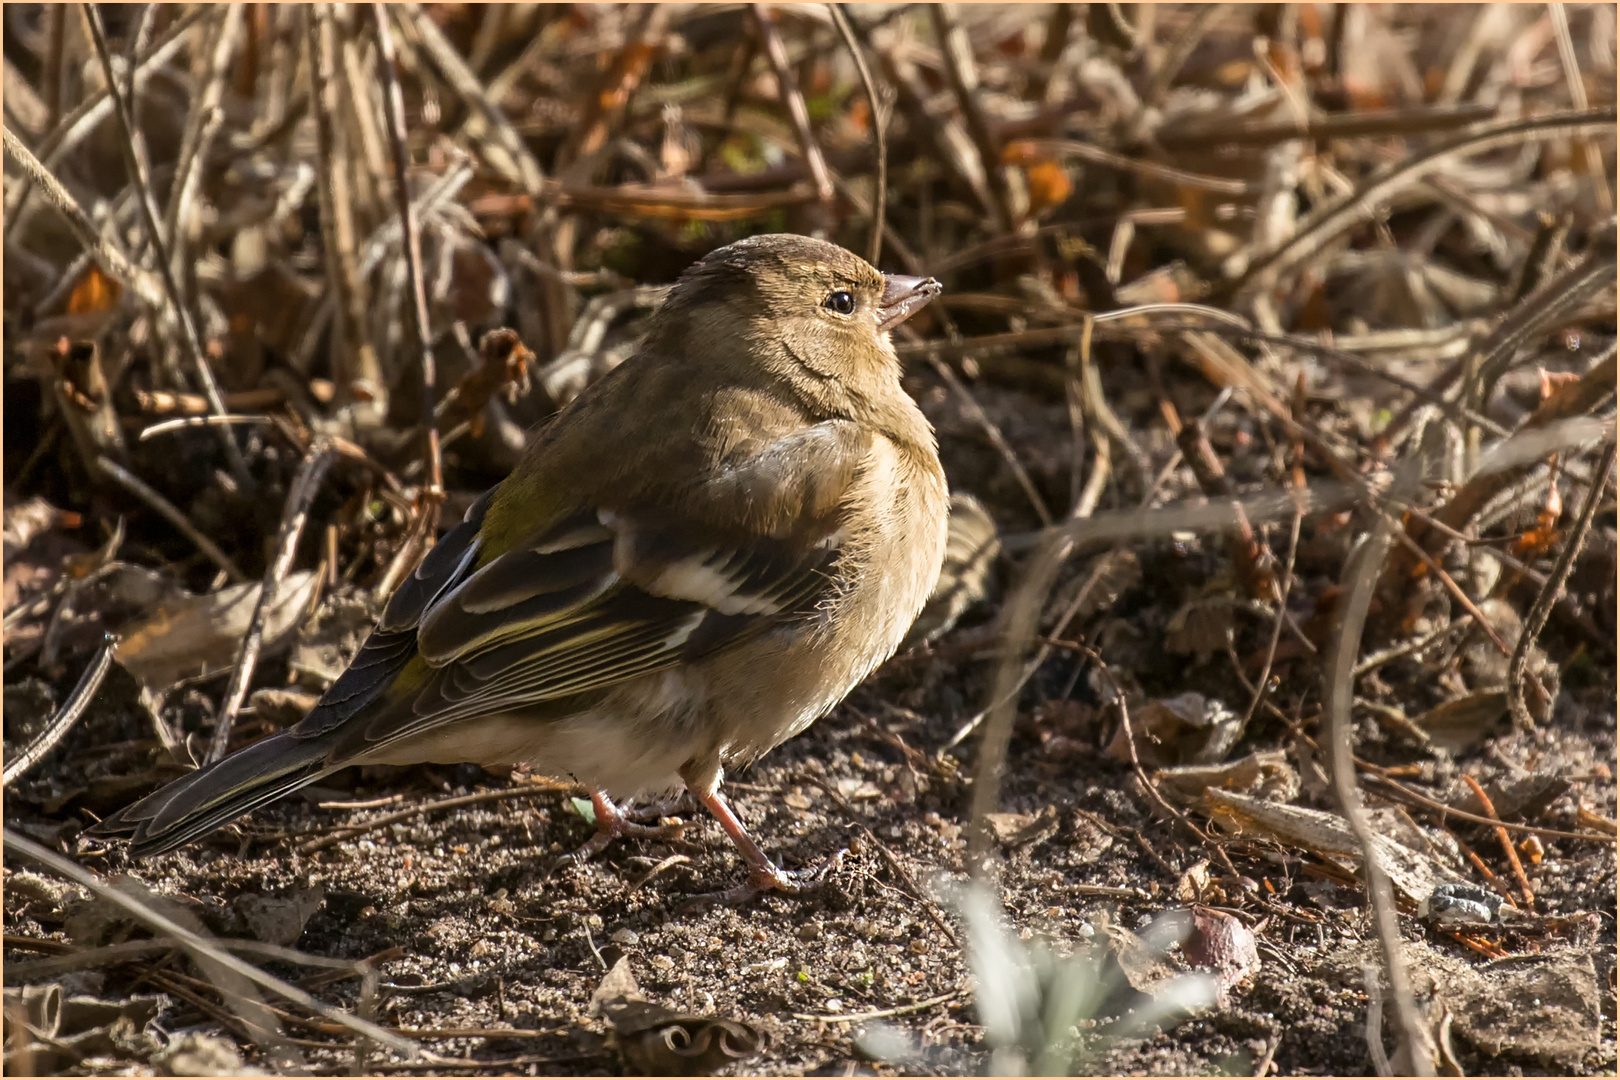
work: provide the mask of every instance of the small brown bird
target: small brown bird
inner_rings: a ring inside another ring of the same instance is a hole
[[[580,853],[595,853],[617,836],[654,832],[628,822],[612,800],[688,788],[720,822],[750,866],[749,883],[722,895],[736,901],[766,890],[799,891],[802,880],[779,869],[752,840],[719,791],[724,770],[751,762],[827,712],[898,647],[937,582],[946,540],[947,490],[931,426],[904,391],[888,332],[939,294],[934,280],[886,275],[837,245],[798,236],[767,234],[717,249],[684,273],[655,317],[640,351],[583,392],[537,434],[513,475],[480,498],[393,595],[379,623],[348,668],[301,723],[166,786],[96,826],[102,835],[130,834],[136,856],[169,850],[329,773],[353,764],[473,763],[576,778],[592,791],[598,832]]]

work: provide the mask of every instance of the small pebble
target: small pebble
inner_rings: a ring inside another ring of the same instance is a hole
[[[631,946],[639,943],[639,936],[634,930],[627,928],[622,928],[615,931],[611,936],[611,940],[621,945]]]

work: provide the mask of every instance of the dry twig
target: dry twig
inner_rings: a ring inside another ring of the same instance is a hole
[[[851,55],[867,98],[874,141],[875,175],[871,230],[866,259],[874,266],[878,265],[883,246],[885,230],[885,214],[888,195],[888,159],[886,135],[888,109],[882,103],[867,60],[850,24],[849,17],[841,3],[828,3],[828,10]]]
[[[110,637],[104,643],[74,689],[68,700],[42,731],[4,767],[3,786],[8,788],[49,752],[73,726],[95,695],[110,665],[114,642]]]
[[[139,922],[157,932],[177,939],[192,953],[365,1037],[372,1039],[412,1059],[420,1051],[415,1042],[397,1035],[375,1024],[321,1003],[306,992],[238,959],[212,940],[205,938],[100,879],[68,859],[7,828],[3,832],[5,847],[45,867],[54,873],[87,889],[102,899],[127,912]]]
[[[247,694],[263,639],[266,617],[273,608],[281,583],[287,576],[297,552],[297,544],[322,478],[331,463],[341,457],[370,465],[370,460],[357,446],[332,436],[320,436],[311,446],[289,490],[278,531],[276,556],[267,568],[227,691],[222,701],[205,763],[209,764],[221,760],[227,752],[235,716]]]
[[[1515,725],[1526,729],[1533,726],[1533,720],[1525,703],[1523,686],[1531,648],[1544,626],[1556,599],[1568,577],[1590,531],[1616,460],[1616,443],[1610,440],[1604,447],[1594,479],[1583,502],[1576,524],[1524,621],[1508,670],[1508,698]]]
[[[135,185],[149,243],[153,249],[168,303],[166,313],[180,329],[182,344],[213,414],[224,415],[226,411],[219,388],[209,365],[190,308],[185,303],[169,257],[169,245],[161,229],[160,220],[149,177],[136,148],[136,131],[130,103],[124,96],[117,79],[100,12],[94,4],[84,4],[81,8],[97,52],[123,137],[120,143],[130,182]],[[229,463],[243,493],[251,492],[255,485],[234,434],[227,425],[217,429]]]
[[[1336,632],[1326,660],[1325,710],[1330,723],[1332,774],[1337,799],[1363,851],[1363,868],[1374,920],[1395,1007],[1398,1049],[1393,1066],[1396,1075],[1433,1076],[1434,1048],[1419,1015],[1407,970],[1391,887],[1379,859],[1355,779],[1351,709],[1354,667],[1369,606],[1372,600],[1380,566],[1389,546],[1391,529],[1387,516],[1379,513],[1372,531],[1352,554],[1345,571],[1345,584],[1336,615]],[[1407,468],[1407,476],[1397,481],[1396,489],[1404,495],[1420,477],[1417,468]]]
[[[776,28],[767,5],[754,2],[750,8],[766,54],[777,80],[780,95],[787,110],[811,176],[820,206],[819,219],[814,233],[824,235],[830,221],[835,195],[826,160],[811,128],[808,110],[790,65],[786,48]]]
[[[432,349],[427,303],[422,272],[420,231],[413,211],[407,180],[406,122],[392,39],[385,5],[373,3],[372,10],[379,46],[379,64],[383,78],[388,130],[395,175],[395,192],[404,240],[404,251],[410,283],[417,346],[420,353],[422,403],[427,481],[423,511],[436,519],[439,503],[443,495],[443,482],[438,429],[435,423],[436,373]]]

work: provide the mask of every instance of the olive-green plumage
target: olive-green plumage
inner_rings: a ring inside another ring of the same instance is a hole
[[[723,768],[752,760],[821,716],[896,648],[935,584],[944,549],[948,498],[931,428],[903,389],[887,331],[939,291],[936,283],[886,276],[837,246],[797,236],[761,236],[714,251],[683,275],[660,310],[639,353],[596,382],[536,434],[517,469],[446,534],[394,596],[360,653],[305,721],[174,783],[102,823],[103,833],[132,833],[136,854],[170,849],[327,772],[355,763],[474,762],[574,777],[593,788],[606,832],[629,831],[605,799],[687,786],[715,812],[749,858],[758,887],[788,887],[786,878],[758,853],[718,794]]]

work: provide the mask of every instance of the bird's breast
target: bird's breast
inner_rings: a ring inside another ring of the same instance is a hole
[[[819,609],[808,618],[783,625],[752,647],[715,659],[712,700],[723,715],[722,756],[729,761],[749,761],[796,734],[833,707],[895,651],[920,612],[935,583],[944,554],[948,500],[944,478],[936,463],[907,453],[885,438],[878,438],[864,461],[847,500],[845,523],[847,539],[833,571],[837,584]]]

